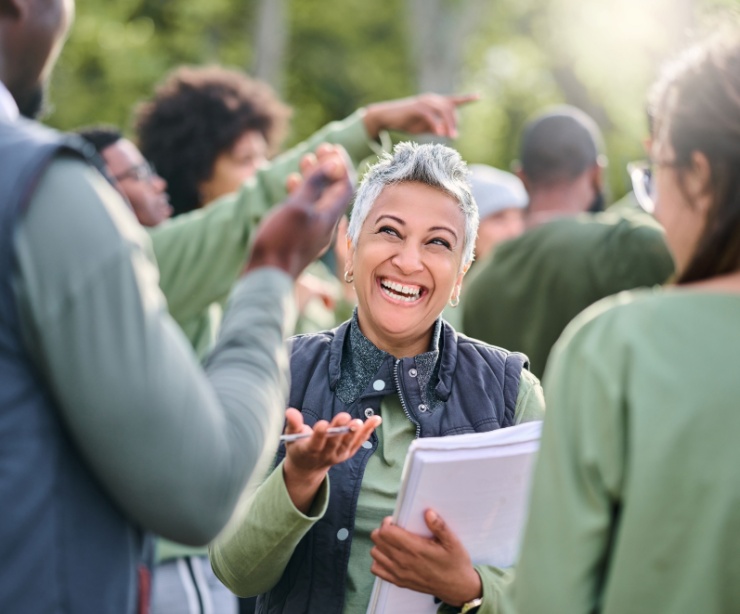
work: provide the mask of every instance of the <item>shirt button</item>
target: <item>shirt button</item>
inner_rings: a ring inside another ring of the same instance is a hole
[[[366,441],[362,443],[362,447],[366,449],[368,449],[372,448],[372,444],[373,445],[370,440],[366,440]]]
[[[364,410],[364,414],[366,418],[368,418],[372,417],[375,413],[373,409],[369,407]]]
[[[384,390],[386,385],[384,381],[380,379],[373,381],[373,386],[374,390],[379,391],[380,391]]]
[[[409,372],[409,376],[413,378],[417,377],[418,373],[418,372],[416,368],[410,368],[408,374]]]
[[[340,541],[344,541],[348,538],[349,534],[349,530],[345,528],[341,528],[337,533],[337,539]]]
[[[427,405],[423,404],[419,404],[421,405],[418,405],[418,410],[423,413],[424,411],[425,413],[428,409]]]

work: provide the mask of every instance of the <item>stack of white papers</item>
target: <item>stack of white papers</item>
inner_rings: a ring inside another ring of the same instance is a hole
[[[426,509],[435,509],[466,547],[474,564],[487,564],[503,567],[512,566],[516,561],[527,512],[532,470],[540,438],[542,423],[537,421],[488,432],[446,437],[417,439],[410,446],[404,467],[401,487],[393,521],[399,526],[419,535],[432,536],[422,516]],[[439,606],[432,596],[397,587],[377,578],[367,614],[391,613],[434,614]]]

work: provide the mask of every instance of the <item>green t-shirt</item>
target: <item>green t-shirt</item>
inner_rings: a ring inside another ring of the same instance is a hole
[[[516,239],[501,244],[488,259],[478,264],[463,289],[463,333],[509,350],[522,352],[529,357],[531,370],[538,378],[542,376],[551,348],[568,323],[581,311],[598,300],[621,291],[664,283],[673,272],[673,263],[659,226],[648,215],[637,212],[604,213],[560,218],[533,228]]]
[[[513,588],[512,612],[623,613],[717,614],[740,611],[740,444],[739,380],[737,373],[740,354],[740,295],[679,289],[624,293],[593,306],[569,326],[555,347],[544,379],[548,412],[534,478],[529,517]]]

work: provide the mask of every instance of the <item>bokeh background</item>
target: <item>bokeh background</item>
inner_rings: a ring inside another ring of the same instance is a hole
[[[518,135],[525,118],[547,104],[568,102],[584,109],[597,120],[606,137],[611,197],[617,199],[628,189],[625,163],[645,156],[641,145],[646,129],[644,108],[646,91],[665,59],[696,37],[726,21],[728,14],[740,14],[740,0],[114,0],[77,0],[77,17],[54,77],[47,123],[66,130],[94,122],[114,123],[129,133],[133,107],[145,98],[168,71],[178,65],[220,63],[268,81],[293,109],[292,129],[285,146],[301,140],[327,122],[344,117],[366,103],[424,92],[479,92],[483,99],[461,111],[461,134],[455,145],[467,160],[509,168],[516,153]]]

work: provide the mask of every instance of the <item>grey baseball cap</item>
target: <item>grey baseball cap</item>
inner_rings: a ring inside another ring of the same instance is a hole
[[[522,182],[515,174],[482,164],[473,164],[468,166],[471,173],[469,178],[473,195],[478,206],[479,216],[481,220],[506,209],[514,208],[521,209],[526,207],[528,203],[528,195]]]

